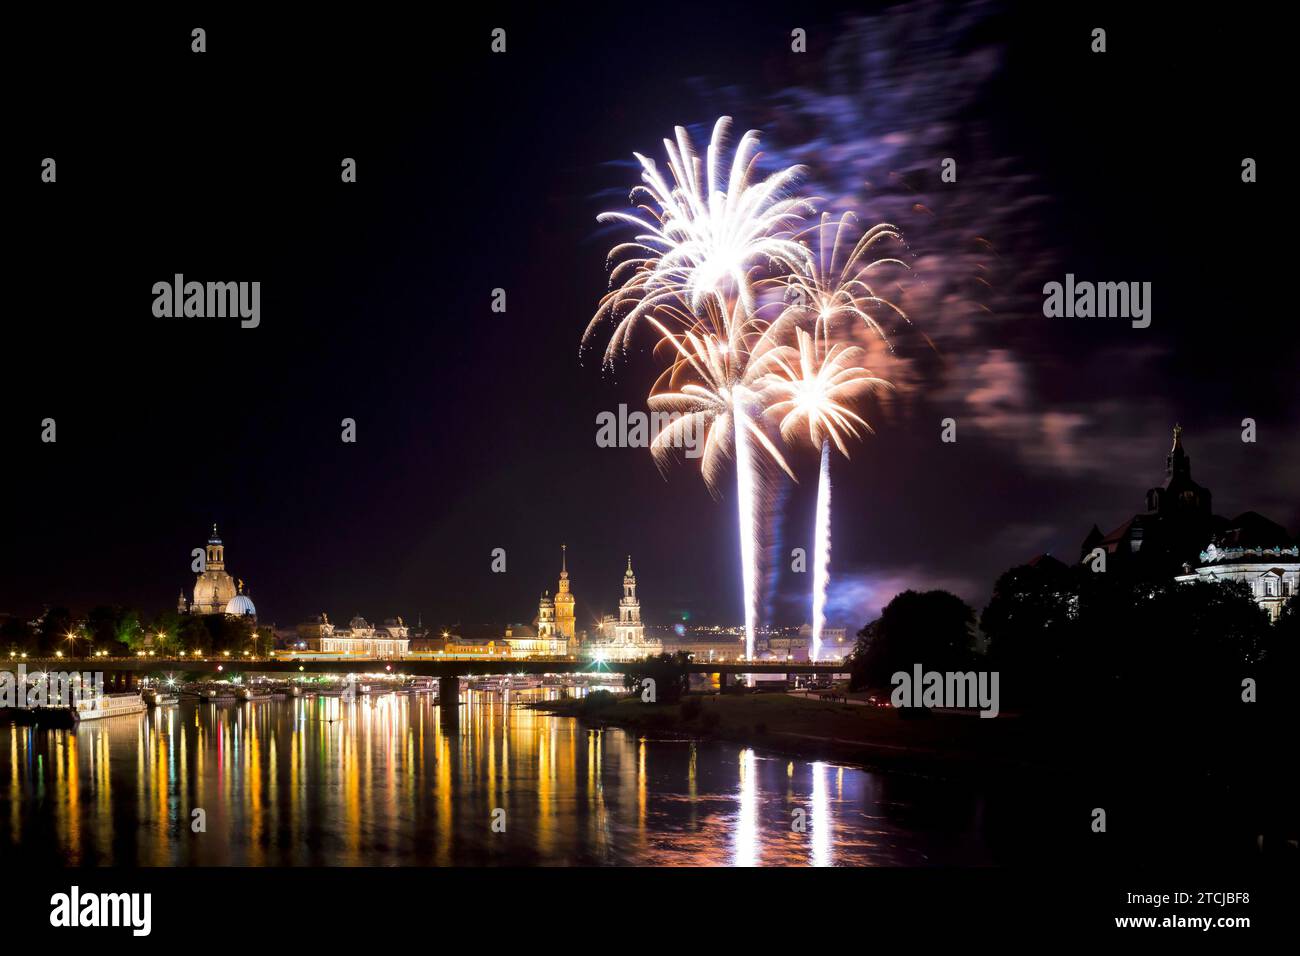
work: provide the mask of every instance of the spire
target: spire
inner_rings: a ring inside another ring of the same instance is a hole
[[[1183,429],[1180,424],[1175,424],[1173,431],[1173,442],[1166,461],[1167,476],[1171,479],[1178,476],[1185,476],[1190,478],[1190,459],[1181,443],[1181,436]]]
[[[562,543],[562,574],[567,574],[567,546]]]
[[[633,574],[630,553],[627,557],[627,565],[626,576],[632,576]]]

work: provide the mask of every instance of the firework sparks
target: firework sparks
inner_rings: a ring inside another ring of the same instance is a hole
[[[873,333],[888,342],[886,332],[872,312],[877,308],[891,311],[906,322],[909,318],[896,304],[878,294],[871,284],[871,273],[881,267],[894,266],[908,269],[907,263],[895,257],[870,258],[873,248],[883,241],[903,242],[897,227],[882,222],[865,231],[850,248],[848,242],[855,230],[856,218],[850,211],[833,220],[828,214],[823,214],[819,223],[802,233],[800,237],[816,235],[816,254],[809,256],[807,270],[791,272],[787,280],[793,310],[811,313],[818,321],[827,325],[845,320],[860,321]]]
[[[637,321],[664,305],[675,305],[697,314],[713,299],[725,311],[733,298],[748,316],[757,312],[754,283],[765,272],[807,272],[814,267],[807,245],[796,240],[792,232],[813,209],[811,199],[786,195],[804,169],[793,165],[754,182],[758,140],[758,131],[747,131],[736,146],[725,183],[721,172],[730,117],[722,117],[716,122],[703,164],[684,128],[676,128],[676,140],[664,140],[670,178],[665,178],[652,158],[634,153],[642,168],[642,185],[634,188],[631,197],[639,212],[606,212],[597,221],[626,224],[639,231],[633,240],[615,246],[609,253],[611,290],[604,296],[582,339],[584,349],[600,323],[607,318],[618,319],[604,355],[607,365],[626,344]]]
[[[871,433],[871,426],[847,404],[875,387],[889,387],[888,381],[872,375],[863,365],[865,351],[860,347],[829,343],[828,327],[819,320],[812,334],[799,327],[794,328],[797,347],[777,346],[763,356],[762,369],[769,369],[758,382],[767,399],[768,413],[778,420],[782,437],[793,444],[803,430],[815,448],[831,440],[844,457],[849,457],[846,438],[859,438],[858,428]]]
[[[662,464],[692,436],[703,437],[701,472],[710,491],[717,495],[726,460],[734,454],[741,473],[752,469],[747,442],[754,441],[793,479],[794,475],[782,454],[760,426],[765,392],[755,387],[755,379],[761,377],[766,364],[753,364],[746,353],[737,351],[712,335],[689,331],[680,335],[666,333],[660,344],[670,343],[677,352],[677,358],[659,379],[674,389],[670,391],[654,391],[647,401],[652,410],[673,416],[667,426],[659,431],[651,445],[652,452]]]

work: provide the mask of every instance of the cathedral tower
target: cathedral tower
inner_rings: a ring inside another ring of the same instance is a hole
[[[548,592],[544,592],[540,600],[537,627],[537,635],[539,639],[556,639],[555,607],[554,603]]]
[[[617,640],[626,643],[642,644],[644,640],[644,629],[641,619],[639,599],[636,594],[636,581],[632,568],[630,554],[623,581],[624,594],[619,605],[619,620],[616,629]]]
[[[568,640],[573,640],[575,635],[575,618],[574,609],[575,599],[570,590],[570,584],[567,569],[567,547],[562,544],[562,566],[557,593],[554,599],[555,617],[555,625],[559,635]]]

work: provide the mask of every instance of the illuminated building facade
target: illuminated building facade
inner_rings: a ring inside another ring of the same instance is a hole
[[[1278,618],[1286,602],[1300,591],[1300,547],[1282,527],[1252,511],[1239,516],[1217,533],[1195,563],[1187,562],[1176,580],[1185,583],[1195,581],[1241,581],[1248,586],[1255,601],[1274,621]]]
[[[449,638],[446,643],[442,653],[450,657],[497,658],[512,658],[513,654],[509,643],[505,640],[471,641],[458,638]]]
[[[517,658],[528,657],[565,657],[569,652],[569,642],[553,630],[545,636],[533,628],[526,625],[511,625],[505,629],[505,641],[510,650],[510,655]]]
[[[352,618],[349,628],[336,628],[323,612],[315,621],[299,625],[297,648],[310,651],[379,658],[397,658],[406,656],[409,650],[409,630],[400,617],[388,620],[380,627],[372,626],[360,616]]]

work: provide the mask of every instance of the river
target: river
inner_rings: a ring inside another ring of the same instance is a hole
[[[979,865],[997,862],[984,835],[985,798],[975,789],[946,782],[766,754],[738,744],[639,738],[621,729],[596,730],[519,705],[559,691],[539,688],[502,694],[466,690],[461,719],[448,733],[427,697],[387,694],[346,702],[329,697],[203,704],[190,700],[151,713],[87,722],[70,731],[0,723],[0,848],[7,858],[37,865],[193,866],[512,865]]]

